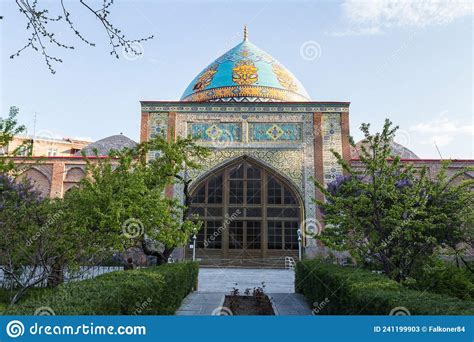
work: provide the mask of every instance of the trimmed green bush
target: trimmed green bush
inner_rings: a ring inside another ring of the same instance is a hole
[[[161,266],[135,270],[111,272],[92,279],[64,284],[43,296],[31,300],[27,299],[16,306],[7,310],[6,314],[13,315],[32,315],[39,307],[47,307],[52,309],[56,315],[173,315],[187,294],[197,288],[198,270],[198,264],[190,262],[185,263],[167,264]]]
[[[432,258],[425,261],[422,266],[418,267],[415,271],[411,279],[407,280],[403,285],[416,290],[422,290],[429,289],[430,292],[452,296],[465,300],[474,300],[474,282],[473,275],[466,267],[457,267],[454,263],[445,261],[436,258]]]
[[[36,299],[54,290],[50,288],[31,288],[24,294],[20,300],[20,303],[24,301]],[[0,289],[0,316],[4,310],[6,310],[10,302],[15,295],[16,291],[7,289]]]
[[[399,307],[406,307],[412,315],[474,315],[474,301],[463,301],[457,298],[426,292],[407,289],[400,284],[380,274],[365,270],[349,267],[344,267],[332,264],[328,264],[318,260],[310,260],[297,263],[296,268],[295,287],[296,291],[303,294],[310,303],[314,303],[317,308],[319,303],[325,303],[318,308],[318,314],[337,315],[388,315],[392,309]]]

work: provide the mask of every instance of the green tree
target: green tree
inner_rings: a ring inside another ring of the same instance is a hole
[[[186,207],[176,197],[166,197],[166,188],[173,184],[181,183],[186,193],[189,182],[183,175],[186,170],[198,168],[200,160],[208,155],[207,149],[196,145],[192,140],[179,138],[175,141],[169,143],[161,136],[150,141],[140,144],[136,148],[113,152],[108,158],[102,159],[98,158],[88,159],[88,176],[83,180],[78,188],[67,193],[64,200],[70,212],[69,223],[83,236],[87,236],[93,239],[97,250],[122,250],[132,247],[139,247],[148,255],[155,256],[159,264],[166,263],[175,247],[184,245],[192,234],[200,229],[200,224],[188,219]],[[146,158],[151,154],[156,156],[150,160]]]
[[[10,280],[12,286],[16,291],[10,303],[15,304],[30,288],[46,280],[48,275],[48,258],[53,254],[50,248],[55,249],[55,244],[46,244],[43,230],[47,225],[49,213],[49,200],[41,197],[28,180],[16,181],[10,176],[3,174],[0,179],[0,269],[4,272],[6,280]]]
[[[374,267],[380,267],[386,275],[398,281],[402,281],[410,276],[418,262],[428,256],[433,255],[440,246],[459,243],[469,235],[465,218],[468,212],[472,213],[472,207],[465,205],[472,202],[472,181],[467,181],[454,188],[447,185],[464,174],[464,170],[448,180],[445,170],[448,164],[444,164],[442,170],[434,180],[430,179],[426,168],[416,168],[412,165],[400,162],[400,157],[391,155],[391,145],[398,127],[393,127],[390,121],[386,119],[382,132],[374,134],[370,133],[368,124],[363,124],[360,129],[364,134],[364,141],[360,149],[360,162],[363,167],[354,167],[344,161],[340,154],[333,152],[344,171],[344,175],[338,177],[326,187],[316,181],[316,186],[325,194],[325,201],[316,201],[324,214],[325,228],[317,238],[330,248],[338,250],[347,250],[359,262]],[[355,147],[352,138],[350,143]]]
[[[25,126],[18,124],[17,118],[19,111],[18,107],[11,106],[8,115],[5,119],[0,117],[0,150],[6,152],[15,135],[19,135],[25,131]],[[5,156],[0,156],[0,174],[7,174],[13,172],[15,169],[15,165],[13,161],[10,157],[3,155]],[[15,155],[22,149],[28,147],[26,142],[7,154],[11,155]]]
[[[474,248],[474,180],[463,177],[467,171],[473,171],[474,167],[462,169],[450,176],[447,172],[450,162],[445,160],[431,185],[431,190],[430,213],[437,228],[438,235],[436,236],[439,244],[439,253],[450,255],[454,256],[458,266],[464,266],[474,274],[474,270],[465,258]]]

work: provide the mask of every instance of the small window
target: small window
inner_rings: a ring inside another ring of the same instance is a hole
[[[222,229],[221,222],[219,221],[207,221],[206,224],[206,230],[207,248],[216,249],[220,249],[222,246]]]
[[[297,204],[296,200],[289,190],[285,188],[284,191],[284,204]]]
[[[197,190],[192,198],[192,203],[205,203],[205,189],[206,191],[205,185],[202,186],[198,189],[200,190]]]
[[[247,178],[250,179],[261,179],[261,173],[259,169],[255,167],[251,166],[248,166],[247,171]]]
[[[246,223],[247,245],[247,249],[260,249],[261,247],[261,222],[259,221],[247,221]]]
[[[57,149],[53,148],[49,148],[47,151],[47,156],[57,156]]]
[[[247,204],[260,204],[261,202],[261,181],[259,180],[248,180],[247,183]]]
[[[229,249],[242,249],[243,247],[243,221],[234,221],[229,224]]]
[[[239,164],[230,170],[230,178],[233,179],[243,179],[244,177],[244,168],[243,164]]]
[[[269,177],[268,184],[268,203],[271,204],[282,204],[282,187],[273,177]]]
[[[261,217],[262,215],[262,210],[259,206],[259,208],[247,208],[246,211],[246,217]]]
[[[268,224],[268,249],[282,249],[283,244],[282,243],[282,222],[269,221]]]
[[[284,248],[287,249],[293,250],[298,249],[298,236],[297,232],[298,228],[298,223],[296,222],[285,222],[284,239]]]
[[[208,207],[207,210],[207,217],[220,217],[224,216],[222,214],[223,208],[219,207],[215,208],[216,207]]]
[[[17,151],[17,155],[20,156],[26,157],[26,156],[30,155],[30,148],[27,146],[23,146],[19,147]]]
[[[222,175],[219,175],[209,180],[208,189],[208,203],[212,204],[221,203],[222,203]]]
[[[244,199],[243,195],[244,191],[244,181],[242,180],[230,180],[229,183],[229,202],[232,204],[243,204],[243,199]]]

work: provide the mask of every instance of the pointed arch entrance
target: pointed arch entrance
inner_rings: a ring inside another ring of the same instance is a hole
[[[197,257],[203,259],[265,259],[282,258],[286,256],[296,256],[298,252],[298,233],[303,213],[303,202],[297,190],[286,180],[276,172],[250,157],[245,156],[239,158],[216,170],[208,173],[191,191],[190,215],[198,215],[203,222],[203,227],[197,235]]]

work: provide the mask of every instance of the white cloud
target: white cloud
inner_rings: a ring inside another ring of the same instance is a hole
[[[378,27],[369,27],[367,28],[356,28],[345,30],[346,31],[335,32],[329,33],[333,36],[338,37],[351,36],[370,35],[383,34],[384,32]]]
[[[71,139],[75,140],[86,141],[93,142],[93,139],[91,137],[85,136],[75,136]]]
[[[474,139],[474,125],[472,123],[467,123],[451,119],[445,116],[447,112],[443,112],[440,116],[428,121],[419,123],[410,127],[409,130],[420,135],[419,143],[426,144],[433,144],[435,141],[438,146],[444,146],[449,144],[456,139],[465,139],[467,138]]]
[[[427,145],[431,145],[435,144],[440,147],[445,146],[451,143],[454,139],[454,137],[446,134],[444,135],[439,135],[431,136],[425,139],[420,141],[421,144]]]
[[[374,32],[379,32],[386,28],[395,27],[424,27],[432,25],[442,25],[447,24],[460,17],[471,15],[473,14],[473,1],[434,0],[380,0],[376,1],[360,0],[345,0],[342,4],[342,10],[344,18],[349,21],[351,28],[342,32],[359,34],[374,34]],[[333,34],[339,36],[347,35],[349,34]]]

